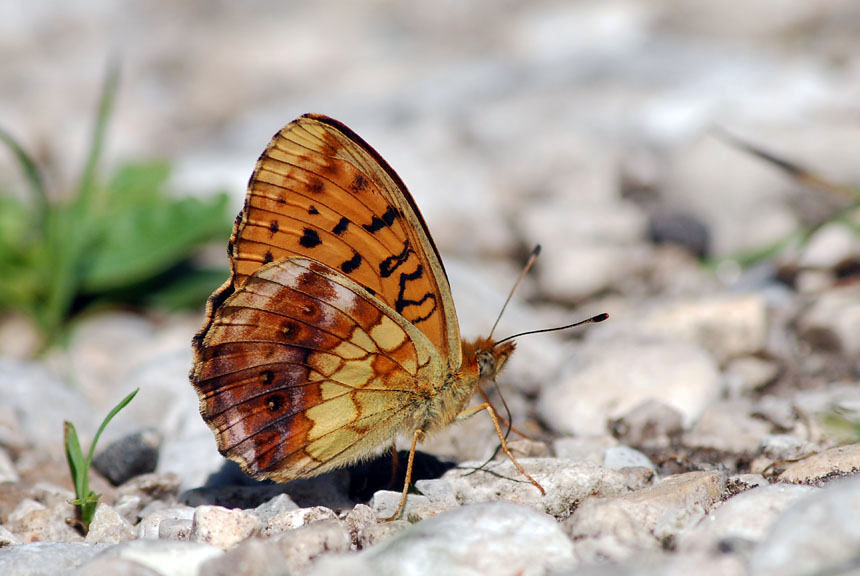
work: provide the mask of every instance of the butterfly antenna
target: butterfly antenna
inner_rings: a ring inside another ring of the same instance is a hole
[[[506,341],[526,335],[558,331],[565,330],[587,324],[602,322],[609,318],[609,313],[602,313],[587,319],[570,324],[551,328],[541,329],[523,332],[509,336],[496,342],[493,346],[497,346]]]
[[[517,279],[509,293],[505,302],[489,334],[488,339],[491,339],[494,332],[506,308],[518,286],[534,264],[541,251],[541,246],[537,244],[532,251],[521,273]]]

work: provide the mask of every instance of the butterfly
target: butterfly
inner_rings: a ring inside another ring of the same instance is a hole
[[[505,453],[528,480],[544,494],[544,489],[522,468],[508,449],[495,412],[489,401],[468,409],[467,405],[481,382],[494,380],[514,350],[514,341],[496,342],[486,337],[463,342],[446,273],[437,249],[416,204],[398,175],[374,149],[342,123],[322,115],[306,114],[288,124],[274,136],[255,166],[242,212],[237,217],[228,247],[232,275],[207,301],[205,324],[193,340],[194,364],[190,379],[199,396],[201,415],[213,431],[221,454],[236,462],[252,477],[282,482],[310,477],[372,457],[402,434],[413,436],[405,483],[396,518],[405,505],[416,446],[426,435],[482,410],[489,412]]]

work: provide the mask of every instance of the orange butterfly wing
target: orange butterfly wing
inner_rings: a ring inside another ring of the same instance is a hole
[[[400,432],[414,429],[437,390],[431,383],[443,381],[441,360],[424,335],[385,304],[335,270],[304,258],[288,258],[265,266],[247,279],[245,285],[224,301],[205,335],[205,344],[198,349],[193,379],[200,397],[204,418],[213,430],[222,454],[236,461],[251,475],[283,481],[315,475],[355,461],[370,453]]]
[[[241,287],[248,276],[265,263],[287,257],[304,256],[339,270],[394,309],[423,332],[454,369],[461,363],[460,333],[444,268],[423,220],[404,184],[378,153],[346,126],[326,116],[305,115],[292,122],[275,135],[259,160],[251,179],[245,207],[234,231],[230,249],[235,287]]]
[[[417,429],[428,416],[431,405],[452,401],[452,393],[439,394],[462,363],[461,340],[447,279],[438,254],[418,210],[400,179],[373,149],[345,126],[327,117],[306,115],[287,125],[274,137],[260,158],[250,181],[245,207],[237,219],[228,249],[232,267],[232,277],[207,301],[207,321],[194,341],[195,365],[191,377],[201,401],[201,413],[214,432],[221,452],[239,463],[250,475],[281,480],[312,476],[364,457],[400,433]]]

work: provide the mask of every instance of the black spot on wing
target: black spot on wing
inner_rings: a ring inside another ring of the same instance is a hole
[[[291,320],[287,320],[282,323],[280,330],[281,337],[288,341],[295,341],[297,337],[301,332],[300,325],[296,322]]]
[[[318,178],[314,177],[314,178],[309,179],[308,186],[311,193],[317,194],[321,193],[324,189],[324,184],[322,180]]]
[[[265,402],[267,410],[271,413],[279,412],[284,408],[285,404],[285,397],[281,394],[271,394],[265,398]]]
[[[367,179],[361,174],[356,174],[352,182],[349,187],[352,192],[356,193],[361,192],[367,189],[368,183]]]
[[[347,229],[348,225],[350,224],[350,220],[346,217],[342,217],[335,227],[332,230],[333,233],[339,236],[343,234]]]
[[[313,205],[310,205],[307,211],[308,211],[308,214],[313,215],[318,215],[319,213],[318,209]]]
[[[379,268],[381,277],[385,278],[391,276],[397,269],[400,266],[407,260],[411,251],[411,249],[408,239],[404,244],[403,250],[398,254],[389,256],[380,263]]]
[[[361,256],[357,253],[355,253],[351,259],[344,262],[340,265],[341,270],[346,274],[349,274],[356,270],[361,264],[362,260]]]
[[[389,206],[385,212],[382,217],[382,219],[386,226],[391,226],[397,218],[397,212],[393,206]]]
[[[424,270],[423,266],[419,264],[417,268],[411,273],[401,273],[399,279],[399,288],[398,295],[394,303],[396,311],[402,314],[405,309],[410,306],[421,306],[429,300],[434,304],[425,315],[409,319],[414,324],[427,320],[437,310],[437,302],[435,294],[431,292],[426,293],[418,300],[405,299],[405,294],[407,282],[419,279],[423,276]]]
[[[271,251],[269,250],[268,249],[264,256],[264,264],[267,264],[273,261],[273,255]]]
[[[321,244],[322,242],[317,231],[311,228],[306,228],[303,230],[303,234],[298,243],[303,247],[308,248],[313,248]]]
[[[272,235],[273,235],[278,232],[279,228],[279,222],[276,220],[272,220],[269,225],[269,229]]]
[[[393,224],[397,217],[397,213],[393,206],[388,206],[388,207],[382,217],[374,216],[370,224],[362,224],[362,227],[370,233],[374,233],[386,227],[389,227]]]
[[[268,385],[274,382],[274,372],[270,370],[265,370],[260,373],[260,382],[264,385]]]

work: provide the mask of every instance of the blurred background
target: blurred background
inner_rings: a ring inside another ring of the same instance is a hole
[[[857,233],[839,224],[812,253],[799,237],[850,203],[850,195],[812,190],[729,140],[727,133],[814,171],[832,183],[860,183],[860,5],[850,0],[781,0],[702,2],[691,0],[468,1],[148,2],[91,0],[74,2],[5,2],[0,5],[0,122],[9,145],[0,154],[0,352],[6,384],[36,405],[49,380],[76,391],[61,413],[87,425],[89,410],[103,413],[134,386],[150,387],[128,408],[176,438],[189,426],[201,427],[185,376],[191,364],[190,338],[200,325],[205,297],[226,278],[225,246],[255,161],[275,131],[303,112],[323,113],[343,121],[376,148],[408,184],[446,261],[465,336],[486,334],[531,246],[542,243],[544,254],[497,335],[558,324],[608,310],[616,328],[592,327],[609,340],[632,328],[630,319],[652,299],[764,289],[766,306],[832,286],[858,255]],[[509,378],[527,406],[546,382],[561,380],[573,345],[563,335],[524,339]],[[764,336],[738,354],[757,354],[766,346]],[[715,360],[723,368],[732,352]]]

